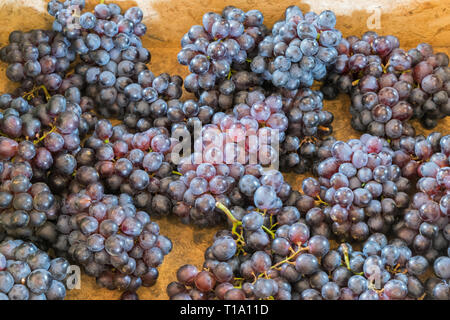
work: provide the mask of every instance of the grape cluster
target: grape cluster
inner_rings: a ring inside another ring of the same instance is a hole
[[[421,256],[413,256],[411,251],[405,243],[398,239],[394,239],[389,242],[385,235],[381,233],[373,233],[362,246],[361,251],[354,250],[349,243],[341,244],[336,250],[332,250],[324,257],[322,262],[325,270],[332,273],[335,284],[325,281],[322,275],[320,279],[325,282],[321,289],[322,297],[326,299],[371,300],[422,300],[425,296],[425,287],[419,277],[427,270],[428,262]],[[341,260],[345,267],[340,266]]]
[[[220,206],[233,224],[232,231],[224,230],[217,233],[213,244],[205,253],[205,260],[202,271],[191,265],[184,265],[177,272],[177,281],[170,284],[167,288],[168,295],[173,299],[203,300],[216,298],[230,300],[259,299],[291,299],[292,292],[292,277],[299,279],[302,275],[311,274],[312,269],[318,268],[318,261],[316,257],[322,256],[328,252],[330,246],[326,238],[319,236],[310,237],[309,228],[299,221],[300,215],[297,209],[292,206],[284,206],[278,214],[273,216],[252,207],[245,210],[239,207],[229,210],[224,207]],[[279,226],[275,232],[277,223],[277,219]]]
[[[427,270],[429,265],[427,259],[419,255],[414,256],[404,241],[394,238],[390,243],[383,233],[373,233],[363,245],[361,251],[354,250],[349,243],[343,243],[335,249],[330,249],[330,244],[326,237],[319,235],[311,236],[308,226],[299,220],[299,215],[287,223],[279,219],[280,225],[275,231],[268,228],[270,224],[267,218],[254,211],[248,211],[241,220],[235,221],[233,231],[224,230],[217,233],[211,246],[205,251],[205,261],[201,270],[193,265],[185,265],[179,268],[176,275],[178,281],[171,282],[167,288],[167,294],[173,300],[258,300],[265,299],[288,300],[421,300],[425,298],[448,300],[448,277],[449,257],[442,257],[433,265],[436,277],[424,284],[420,278]]]
[[[220,81],[213,89],[206,91],[202,91],[201,94],[196,93],[200,104],[209,106],[215,110],[220,110],[224,111],[232,109],[236,105],[240,103],[244,100],[248,93],[256,90],[265,92],[263,85],[265,85],[263,80],[254,73],[250,72],[248,65],[242,70],[232,73],[229,79],[227,78]],[[195,92],[195,88],[190,87],[190,82],[185,82],[185,89],[189,92]]]
[[[401,209],[407,207],[409,203],[408,193],[411,185],[407,178],[402,177],[401,168],[394,161],[395,153],[384,139],[364,133],[360,139],[352,139],[347,142],[337,141],[330,145],[321,147],[320,154],[327,159],[317,164],[316,171],[319,178],[308,178],[303,181],[302,188],[305,196],[309,197],[309,201],[305,201],[301,210],[306,213],[306,219],[313,225],[327,221],[333,233],[340,238],[350,238],[356,241],[364,241],[372,232],[380,232],[387,233],[396,221]]]
[[[377,277],[385,287],[379,286],[376,291],[380,293],[378,298],[385,299],[416,299],[449,300],[449,295],[448,279],[449,275],[448,270],[450,263],[448,256],[441,257],[435,260],[431,260],[426,255],[422,255],[410,249],[405,241],[399,238],[395,238],[388,243],[386,236],[379,233],[375,233],[364,243],[362,251],[367,258],[362,269],[366,277],[373,278],[376,284]],[[426,273],[430,265],[433,265],[434,275],[430,277],[424,282],[421,280]],[[352,261],[350,258],[350,265],[354,265],[356,271],[362,261],[359,257]],[[382,279],[389,279],[389,274],[391,275],[390,279],[387,283]],[[382,271],[378,277],[378,266]],[[373,259],[369,265],[368,259]],[[373,298],[378,299],[375,295]]]
[[[335,29],[336,17],[332,11],[328,10],[324,11],[318,15],[313,12],[304,13],[296,6],[291,6],[286,9],[284,19],[275,23],[272,29],[272,34],[264,38],[258,46],[258,54],[251,63],[251,70],[273,84],[275,87],[293,90],[303,87],[311,87],[315,80],[323,80],[327,73],[327,68],[331,67],[336,62],[338,55],[337,47],[341,41],[342,35],[340,31]]]
[[[279,142],[283,137],[288,124],[287,118],[281,110],[282,102],[279,96],[273,95],[266,98],[262,93],[256,91],[249,94],[246,100],[246,104],[239,104],[233,110],[235,114],[226,114],[222,112],[215,113],[211,120],[211,124],[206,125],[201,128],[201,135],[194,140],[194,152],[191,156],[190,162],[198,164],[205,162],[215,164],[232,164],[239,163],[243,165],[256,163],[266,166],[273,164],[277,161],[276,147]]]
[[[102,119],[97,122],[93,134],[84,142],[83,146],[75,156],[77,168],[72,177],[56,173],[51,175],[50,182],[54,192],[66,196],[71,193],[76,194],[85,189],[89,185],[94,183],[98,188],[105,189],[106,193],[119,194],[124,193],[133,197],[134,203],[139,209],[151,212],[155,215],[167,215],[171,212],[172,204],[166,193],[168,185],[178,173],[174,171],[174,167],[170,161],[170,152],[177,142],[168,136],[167,128],[151,128],[147,131],[130,134],[124,125],[113,126],[108,120]]]
[[[398,38],[392,35],[380,36],[375,31],[368,31],[363,34],[361,38],[354,36],[350,36],[341,39],[337,49],[339,55],[334,66],[330,71],[321,88],[326,98],[330,99],[334,99],[339,92],[350,94],[352,90],[352,84],[358,84],[359,89],[373,91],[368,89],[378,89],[379,84],[375,80],[379,79],[385,73],[399,73],[410,68],[395,63],[389,67],[386,62],[390,59],[390,53],[394,50],[400,51],[399,47],[400,43]],[[403,75],[401,80],[408,76]],[[363,80],[360,85],[358,80]]]
[[[117,196],[104,194],[102,185],[94,182],[78,193],[69,195],[65,201],[56,225],[59,235],[54,247],[58,252],[67,253],[68,257],[78,265],[82,266],[86,274],[97,278],[97,283],[101,286],[111,290],[124,290],[134,292],[141,286],[148,287],[154,285],[158,277],[157,267],[162,264],[164,258],[172,249],[172,243],[168,238],[160,234],[158,224],[151,221],[149,214],[143,211],[138,211],[134,205],[132,196],[124,194]]]
[[[59,214],[59,200],[53,193],[51,179],[55,174],[70,176],[75,170],[77,165],[74,155],[80,147],[80,140],[90,129],[91,124],[82,116],[83,111],[79,105],[61,95],[53,95],[47,103],[42,103],[36,106],[30,104],[23,98],[13,98],[8,95],[3,95],[1,99],[5,108],[0,121],[0,126],[5,136],[0,138],[1,180],[1,197],[2,201],[0,223],[8,235],[38,242],[46,246],[55,240],[57,234],[53,222]]]
[[[446,54],[441,52],[435,53],[430,45],[426,44],[420,44],[414,49],[410,50],[408,54],[412,57],[412,75],[414,82],[414,87],[409,97],[409,101],[412,105],[414,110],[414,117],[419,119],[424,128],[429,129],[435,128],[439,120],[450,115],[450,79],[449,58]]]
[[[59,214],[60,200],[52,194],[51,189],[43,182],[31,183],[32,173],[32,169],[29,163],[25,162],[11,163],[4,164],[3,170],[1,176],[2,182],[0,186],[0,225],[6,234],[15,238],[27,239],[37,243],[51,244],[56,240],[57,234],[54,222]]]
[[[84,64],[77,65],[76,73],[84,78],[87,84],[86,94],[93,99],[99,113],[106,118],[114,117],[123,120],[128,128],[144,131],[153,126],[164,126],[169,127],[172,122],[179,122],[185,119],[180,114],[170,109],[179,107],[181,94],[182,79],[178,76],[174,76],[164,73],[156,77],[143,62],[139,62],[131,58],[126,60],[119,56],[104,67],[97,67]]]
[[[32,107],[25,113],[21,115],[12,105],[16,103],[28,103],[22,98],[11,99],[9,108],[5,109],[0,123],[1,131],[7,135],[0,138],[0,159],[6,162],[25,162],[32,167],[31,174],[36,181],[47,181],[47,171],[52,168],[61,174],[70,175],[76,168],[76,163],[74,155],[80,148],[80,141],[86,134],[90,132],[96,118],[89,112],[84,112],[78,103],[73,102],[61,95],[54,95],[45,103]]]
[[[163,262],[163,258],[172,250],[172,244],[169,239],[159,234],[159,225],[151,221],[147,212],[138,210],[134,204],[149,212],[168,214],[171,210],[164,207],[165,202],[161,195],[156,194],[159,190],[159,179],[172,174],[172,166],[163,160],[172,143],[163,129],[152,128],[145,132],[133,134],[127,132],[125,126],[112,126],[108,120],[102,119],[96,123],[94,132],[83,144],[74,157],[75,170],[69,175],[58,172],[52,172],[49,177],[53,190],[64,198],[56,224],[57,238],[53,243],[53,248],[62,255],[66,254],[68,259],[82,266],[87,274],[96,277],[99,284],[109,289],[127,290],[127,295],[132,295],[141,286],[152,286],[158,278],[157,267]],[[113,192],[119,195],[107,194]]]
[[[189,67],[190,74],[185,79],[185,87],[187,91],[200,95],[205,94],[200,100],[205,100],[207,96],[217,96],[217,91],[209,92],[217,88],[223,99],[228,100],[224,107],[230,107],[230,99],[235,90],[244,90],[256,84],[259,80],[248,72],[248,62],[254,55],[259,43],[263,38],[267,31],[263,23],[264,18],[261,12],[257,10],[251,10],[247,12],[233,6],[229,6],[223,9],[222,15],[212,12],[205,13],[202,19],[202,25],[194,25],[183,37],[181,41],[182,50],[178,53],[178,62]]]
[[[142,10],[138,7],[132,7],[122,14],[122,9],[116,3],[95,5],[94,12],[82,12],[85,7],[84,0],[72,0],[61,3],[57,0],[51,0],[48,5],[47,12],[55,18],[52,27],[53,31],[61,34],[68,39],[72,50],[79,55],[82,60],[98,66],[105,66],[110,60],[110,53],[121,54],[121,51],[131,50],[127,53],[138,56],[145,61],[150,58],[150,54],[148,50],[142,47],[141,37],[146,34],[147,28],[142,22],[143,16]]]
[[[350,93],[352,100],[350,110],[352,117],[352,125],[355,129],[391,139],[397,139],[404,135],[414,135],[414,130],[407,121],[412,118],[418,118],[425,128],[432,129],[437,125],[437,121],[450,114],[448,94],[449,80],[448,56],[444,53],[434,53],[430,44],[422,43],[415,48],[408,51],[399,48],[400,44],[398,38],[392,35],[380,36],[372,31],[368,31],[360,38],[353,36],[342,39],[338,47],[339,55],[333,70],[328,76],[322,89],[326,97],[332,99],[340,92]]]
[[[182,49],[177,57],[181,64],[189,65],[191,73],[185,80],[184,85],[187,91],[194,92],[199,99],[199,104],[210,106],[220,114],[225,113],[230,114],[233,110],[234,116],[245,115],[255,118],[265,116],[263,109],[259,115],[248,114],[248,107],[252,108],[256,96],[271,96],[274,92],[282,96],[283,108],[276,113],[284,113],[284,116],[277,115],[277,120],[283,128],[280,140],[281,146],[281,169],[287,171],[295,167],[298,172],[306,172],[312,167],[311,163],[316,158],[317,146],[323,136],[331,134],[332,114],[323,110],[323,97],[322,93],[308,89],[296,90],[299,86],[292,88],[281,86],[283,90],[279,90],[272,84],[270,72],[266,70],[265,74],[256,67],[261,60],[268,59],[254,53],[262,48],[269,49],[258,41],[260,47],[250,55],[254,58],[247,63],[243,62],[239,67],[236,62],[232,65],[233,69],[226,79],[222,77],[218,82],[214,76],[211,81],[203,81],[210,78],[210,73],[214,72],[215,60],[213,53],[220,47],[226,47],[228,39],[220,39],[214,42],[207,42],[204,38],[211,40],[211,32],[218,32],[217,27],[230,17],[234,17],[239,11],[243,18],[245,13],[233,7],[225,7],[222,16],[212,13],[206,13],[203,18],[204,26],[193,26],[187,34],[182,38]],[[286,10],[286,21],[277,24],[281,34],[274,40],[278,42],[278,49],[287,47],[290,41],[278,39],[291,27],[295,29],[295,39],[291,46],[300,46],[301,41],[307,38],[305,45],[311,38],[305,34],[299,39],[297,35],[297,24],[304,27],[299,27],[302,31],[307,25],[316,32],[316,36],[323,36],[323,45],[329,37],[342,38],[337,30],[325,30],[327,26],[335,23],[335,16],[328,10],[318,16],[312,12],[304,16],[298,7],[293,6]],[[317,71],[322,68],[326,72],[325,64],[318,58],[328,52],[337,50],[323,47],[321,43],[320,56],[309,56],[302,59],[312,68],[316,65]],[[193,68],[200,58],[204,58],[205,69],[199,74],[199,70]],[[203,41],[209,50],[206,56],[195,50]],[[285,116],[289,118],[288,124],[289,130],[284,134]],[[268,36],[262,41],[266,43],[272,41],[272,37]],[[275,50],[272,42],[272,50],[278,55],[282,54]],[[228,22],[232,25],[237,23],[232,19]],[[312,69],[305,70],[309,76]],[[225,54],[228,50],[219,50]],[[209,84],[205,88],[202,84]],[[299,23],[304,17],[305,21]],[[311,85],[301,85],[307,87]]]
[[[288,118],[288,129],[286,132],[286,137],[282,143],[280,149],[280,168],[286,171],[293,170],[297,173],[304,173],[312,170],[313,164],[318,159],[318,149],[323,142],[325,137],[332,134],[332,124],[334,117],[332,113],[323,109],[323,94],[319,91],[304,88],[302,89],[289,91],[284,89],[281,92],[283,99],[283,110],[286,114]]]
[[[6,240],[0,243],[0,300],[64,300],[66,293],[66,288],[63,282],[68,275],[70,264],[63,258],[57,258],[51,259],[48,254],[38,249],[33,243],[20,240]]]
[[[431,263],[443,256],[448,256],[450,226],[448,222],[449,206],[448,184],[449,168],[448,156],[450,152],[450,136],[443,136],[436,132],[426,137],[420,136],[413,138],[402,138],[394,160],[402,169],[404,175],[416,182],[417,191],[412,198],[412,200],[404,214],[403,218],[395,227],[396,235],[412,247],[417,254],[424,255]]]
[[[142,46],[141,38],[146,32],[146,26],[142,23],[143,13],[139,7],[132,7],[122,14],[121,8],[115,4],[100,4],[95,7],[94,13],[88,12],[82,13],[78,19],[73,12],[73,6],[78,4],[66,3],[62,5],[57,1],[52,1],[49,6],[49,12],[56,17],[53,27],[55,31],[64,33],[71,40],[71,47],[76,54],[80,56],[81,60],[75,67],[75,75],[82,78],[86,85],[85,94],[92,99],[98,112],[107,119],[112,117],[122,119],[129,128],[144,131],[153,126],[168,126],[167,122],[171,120],[167,110],[172,106],[177,106],[182,93],[182,79],[178,76],[171,76],[166,73],[156,76],[145,65],[150,62],[151,56],[150,52]],[[82,5],[77,9],[82,10],[84,6]]]
[[[169,196],[177,201],[172,211],[184,221],[193,223],[202,226],[215,225],[224,220],[223,209],[217,207],[218,202],[227,207],[234,206],[242,214],[242,208],[253,203],[257,209],[270,215],[278,214],[284,203],[289,200],[292,192],[290,185],[285,182],[281,173],[275,170],[265,171],[258,165],[248,165],[244,166],[238,163],[230,165],[222,164],[213,165],[209,163],[204,163],[197,165],[182,165],[179,170],[186,173],[179,179],[170,183],[168,187]]]
[[[51,31],[38,29],[27,32],[17,31],[12,32],[9,37],[9,44],[0,50],[0,59],[8,64],[6,74],[9,80],[22,84],[17,90],[18,93],[32,90],[36,86],[44,85],[51,91],[56,91],[60,88],[72,62],[76,60],[76,55],[74,51],[70,49],[70,42],[62,34]]]

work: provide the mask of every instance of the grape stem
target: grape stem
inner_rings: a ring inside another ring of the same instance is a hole
[[[237,219],[233,216],[231,212],[226,206],[219,202],[216,202],[216,207],[222,210],[227,216],[231,221],[233,224],[240,225],[243,223]]]
[[[326,202],[322,200],[320,196],[317,196],[317,200],[315,200],[315,204],[319,206],[320,205],[328,206],[330,205]]]
[[[347,244],[346,246],[344,243],[343,247],[344,259],[345,265],[349,271],[356,275],[361,275],[365,274],[363,272],[357,273],[356,273],[351,269],[350,264],[348,250]]]
[[[330,132],[331,131],[330,128],[323,126],[319,126],[318,129],[319,129],[326,132]]]
[[[272,231],[274,231],[274,229],[278,224],[278,222],[274,223],[273,222],[273,215],[270,215],[269,220],[270,218],[270,226],[271,224],[270,229]]]
[[[398,263],[394,268],[392,268],[389,266],[386,267],[387,271],[388,271],[392,274],[396,274],[401,273],[406,274],[408,270],[404,269],[402,271],[400,263],[399,265]]]
[[[12,138],[8,136],[8,135],[1,132],[0,131],[0,136],[3,137],[5,137],[9,139],[13,140],[17,142],[21,142],[23,140],[19,138]]]
[[[383,292],[384,292],[384,288],[380,289],[377,289],[373,280],[372,279],[369,283],[368,288],[374,291],[375,291],[380,297]]]
[[[309,137],[304,137],[301,142],[300,145],[301,146],[303,146],[303,144],[308,143],[317,143],[318,139],[315,137],[307,136]]]
[[[275,269],[282,265],[282,264],[287,263],[292,263],[292,261],[291,260],[297,256],[299,254],[304,251],[308,251],[309,249],[309,247],[300,247],[301,245],[301,243],[298,244],[299,248],[298,250],[293,252],[294,253],[285,259],[277,263],[271,267],[271,269]]]
[[[226,206],[219,202],[216,202],[216,207],[222,210],[230,220],[231,221],[233,225],[232,229],[232,233],[236,235],[241,242],[245,245],[245,242],[241,234],[237,233],[237,227],[242,225],[242,222],[237,219],[233,216],[231,212]],[[269,229],[265,226],[263,224],[262,229],[269,234],[274,240],[275,236],[274,232]]]
[[[348,249],[347,245],[343,244],[344,261],[346,266],[349,271],[351,271],[351,269],[349,259]]]
[[[382,65],[383,73],[387,73],[387,70],[390,64],[389,61],[386,65]]]
[[[237,227],[242,225],[242,222],[237,219],[233,216],[231,212],[226,206],[219,202],[216,202],[216,207],[223,211],[228,218],[229,218],[233,225],[232,228],[232,234],[236,236],[237,237],[236,242],[240,250],[244,245],[245,247],[245,241],[243,237],[242,232],[241,234],[237,232]]]
[[[234,288],[238,289],[242,289],[242,285],[245,279],[244,278],[240,278],[236,277],[234,279],[235,283]]]
[[[56,126],[53,126],[51,130],[45,133],[39,138],[33,141],[34,144],[37,144],[43,140],[50,134],[56,131]]]
[[[263,225],[262,228],[262,229],[268,233],[272,238],[273,239],[275,239],[275,235],[274,232],[273,232],[267,228],[267,227]]]
[[[28,101],[35,97],[35,93],[41,89],[44,91],[44,94],[47,101],[49,101],[51,97],[51,96],[47,89],[44,85],[40,85],[42,86],[34,87],[30,92],[26,92],[22,97],[28,100]]]

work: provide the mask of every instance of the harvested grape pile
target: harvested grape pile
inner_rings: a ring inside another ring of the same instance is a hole
[[[50,28],[13,31],[0,54],[7,78],[16,84],[13,90],[0,96],[0,299],[64,299],[69,263],[81,267],[84,275],[95,278],[96,286],[121,292],[121,299],[135,299],[158,282],[159,273],[177,242],[165,237],[167,224],[190,227],[204,239],[206,230],[218,230],[204,252],[204,259],[197,265],[190,264],[189,249],[168,276],[167,297],[178,300],[243,299],[298,300],[449,299],[450,255],[450,137],[448,130],[418,134],[444,123],[450,112],[450,80],[449,57],[423,42],[409,50],[403,49],[399,37],[368,31],[357,37],[338,31],[336,14],[330,10],[314,13],[290,5],[275,24],[267,25],[261,12],[229,6],[218,12],[208,12],[183,35],[176,58],[187,77],[166,73],[154,74],[149,67],[152,55],[143,44],[144,35],[153,34],[143,22],[144,12],[138,7],[123,8],[113,3],[100,3],[88,11],[83,0],[49,1]],[[351,118],[351,125],[360,135],[351,139],[344,133],[333,134],[333,125],[340,117]],[[351,98],[339,115],[326,105],[341,92]],[[179,152],[186,145],[193,151],[189,154]],[[288,179],[301,174],[301,180]]]

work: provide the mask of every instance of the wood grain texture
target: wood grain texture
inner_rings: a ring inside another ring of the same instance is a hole
[[[244,10],[258,9],[264,14],[266,26],[271,27],[282,15],[287,6],[295,4],[305,11],[312,10],[316,12],[326,9],[334,10],[337,14],[338,20],[337,26],[345,36],[354,34],[359,36],[367,30],[367,20],[372,14],[372,9],[380,10],[381,25],[377,32],[381,34],[393,34],[399,37],[402,47],[408,49],[423,41],[433,45],[435,50],[450,53],[450,8],[448,0],[404,0],[400,1],[382,0],[343,0],[339,1],[327,0],[306,0],[302,2],[287,0],[270,1],[238,0],[224,2],[219,0],[149,0],[127,1],[116,0],[118,4],[124,9],[137,5],[144,9],[145,15],[144,21],[147,25],[149,31],[142,41],[152,54],[151,70],[156,74],[166,72],[187,76],[187,69],[177,63],[176,56],[180,48],[179,41],[192,24],[201,24],[202,14],[208,11],[220,12],[225,4],[238,6]],[[141,288],[138,293],[141,299],[168,299],[165,290],[168,283],[174,280],[177,268],[183,264],[190,263],[201,266],[205,249],[210,245],[213,235],[219,228],[202,230],[182,224],[174,218],[165,218],[158,221],[162,233],[173,241],[174,249],[166,258],[159,270],[161,274],[156,285],[150,288]],[[51,27],[52,18],[46,12],[46,0],[0,0],[0,19],[2,26],[0,33],[0,46],[7,45],[9,32],[17,29],[26,30]],[[341,95],[337,101],[325,102],[325,108],[335,114],[334,129],[336,138],[345,140],[360,135],[350,127],[350,117],[348,112],[349,102],[348,97]],[[121,293],[98,288],[93,278],[83,276],[81,289],[68,292],[67,299],[118,299]],[[0,62],[0,93],[12,91],[15,85],[7,80],[5,75],[6,65]],[[303,175],[286,175],[287,180],[296,189],[300,188]],[[445,119],[435,130],[449,135],[450,119]],[[92,9],[98,1],[87,0],[88,8]],[[422,129],[415,121],[419,134],[431,132]]]

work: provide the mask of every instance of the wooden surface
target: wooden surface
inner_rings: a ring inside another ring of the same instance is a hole
[[[296,4],[305,12],[311,10],[317,12],[326,9],[334,10],[338,18],[337,26],[345,36],[354,34],[359,36],[367,30],[367,20],[373,13],[374,8],[380,12],[380,29],[376,30],[379,34],[393,34],[399,37],[402,48],[410,49],[421,42],[427,42],[433,45],[436,51],[443,51],[450,55],[450,0],[433,0],[429,1],[409,0],[394,1],[388,0],[319,0],[295,1],[281,0],[275,1],[237,0],[224,2],[219,0],[193,0],[189,1],[153,0],[123,1],[118,0],[113,1],[125,9],[138,4],[145,12],[144,20],[149,30],[143,40],[145,47],[149,49],[152,55],[151,70],[156,74],[166,72],[187,76],[187,69],[177,63],[176,56],[180,48],[180,39],[192,24],[201,24],[202,14],[208,11],[220,12],[224,5],[235,5],[245,10],[258,9],[264,14],[266,26],[270,27],[282,16],[287,6]],[[156,285],[151,288],[141,288],[138,292],[141,299],[168,299],[165,290],[168,283],[175,280],[175,272],[179,266],[189,263],[199,266],[203,263],[203,253],[209,245],[214,234],[219,228],[202,230],[182,224],[173,218],[159,220],[161,232],[173,241],[174,249],[166,258],[163,265],[159,268],[160,276]],[[46,0],[0,0],[0,19],[2,26],[0,33],[0,46],[7,45],[9,33],[15,29],[25,30],[50,27],[52,19],[46,12]],[[325,108],[335,114],[334,126],[335,136],[341,140],[357,137],[358,133],[351,128],[348,110],[349,100],[346,96],[340,96],[338,100],[325,103]],[[93,278],[83,276],[80,290],[69,291],[66,299],[118,299],[121,293],[98,288]],[[7,80],[5,73],[6,65],[0,62],[0,93],[10,92],[16,86]],[[287,180],[295,188],[299,188],[304,177],[299,175],[286,175]],[[450,119],[446,118],[435,130],[449,135]],[[98,1],[87,0],[88,8],[92,8]],[[415,122],[418,133],[428,133],[421,128]]]

